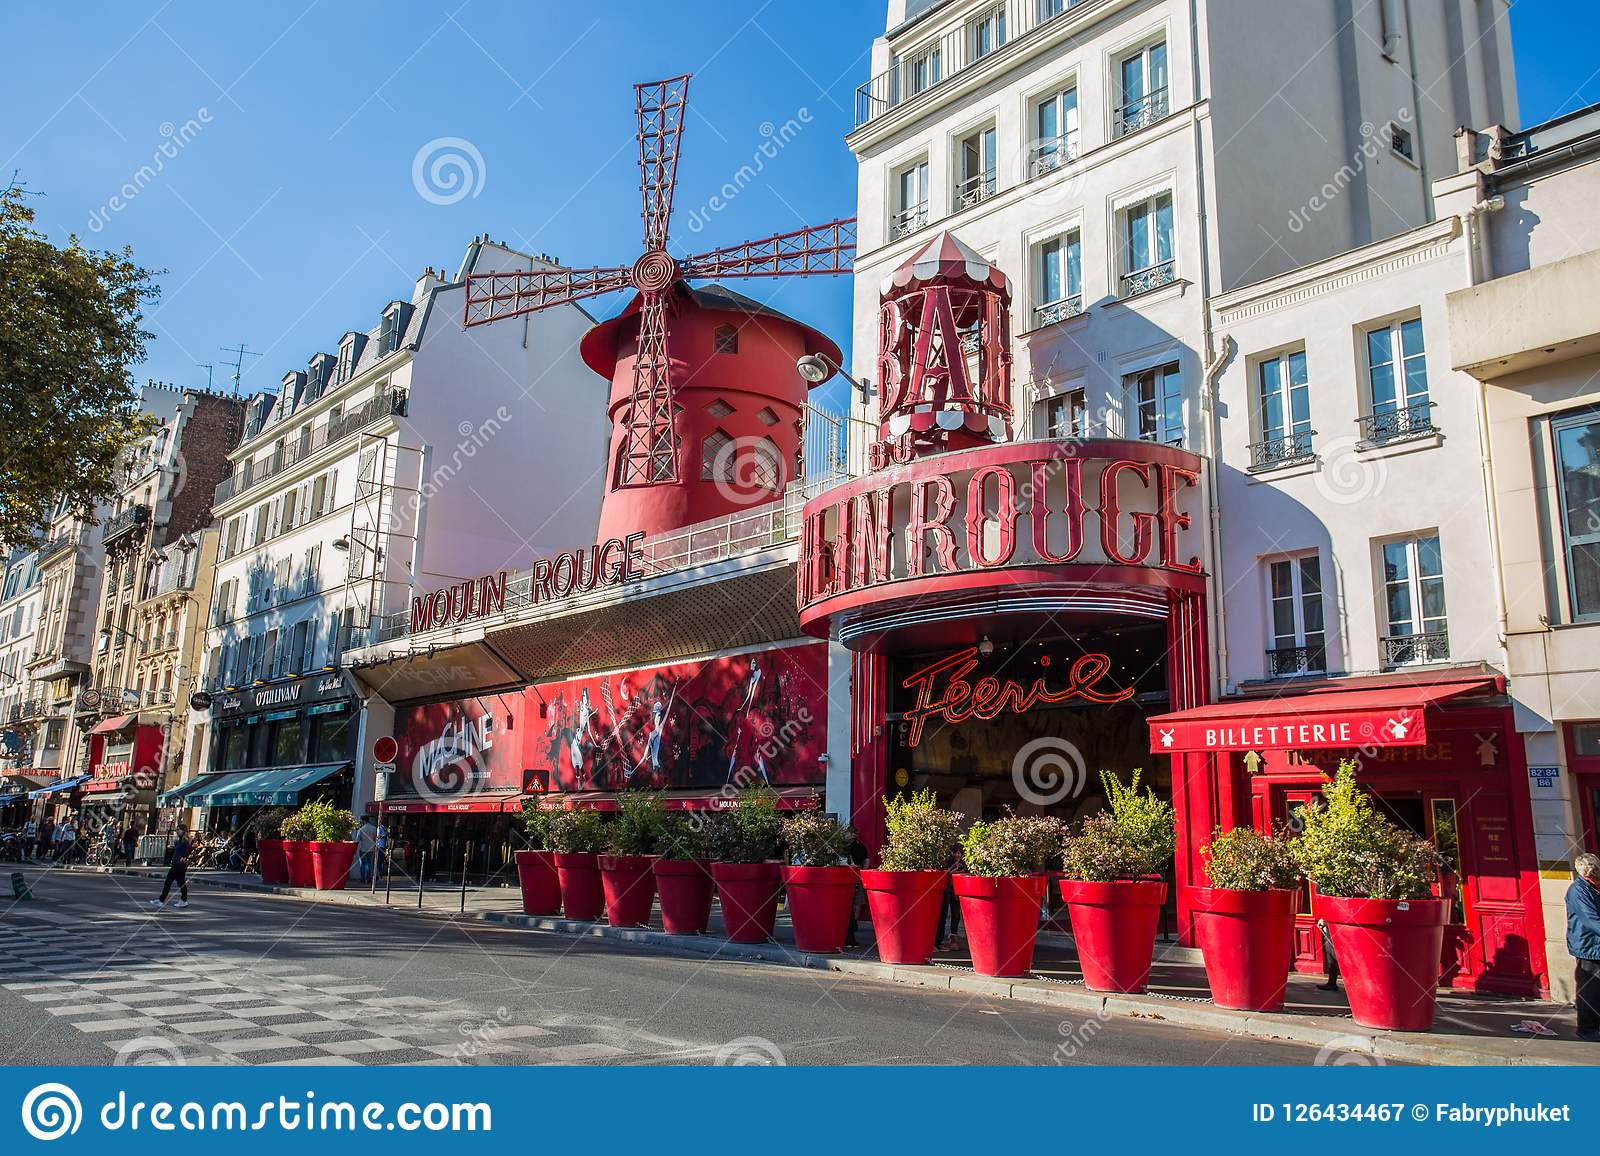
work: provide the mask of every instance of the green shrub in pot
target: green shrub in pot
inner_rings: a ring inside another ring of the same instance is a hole
[[[605,836],[605,848],[609,854],[619,856],[643,856],[655,854],[661,837],[664,814],[661,792],[643,791],[629,791],[620,795],[618,815],[607,824]]]
[[[791,865],[806,867],[833,867],[842,863],[849,845],[854,836],[852,829],[832,815],[818,811],[800,811],[781,820],[782,837],[787,847]]]
[[[781,858],[783,834],[782,821],[777,805],[777,795],[769,788],[764,787],[740,792],[733,808],[710,821],[711,841],[716,860],[723,863],[752,864],[767,862]]]
[[[921,790],[908,795],[901,794],[885,802],[886,842],[880,856],[880,868],[886,871],[939,871],[949,869],[956,860],[960,846],[962,817],[959,813],[938,807],[936,794],[931,790]]]
[[[1281,830],[1274,836],[1265,835],[1249,827],[1240,826],[1224,832],[1219,829],[1214,835],[1211,843],[1202,849],[1211,886],[1226,890],[1247,891],[1290,890],[1299,886],[1301,874],[1294,844]]]
[[[337,807],[328,799],[318,799],[303,805],[301,812],[306,818],[313,832],[312,838],[317,842],[332,843],[349,841],[358,825],[358,821],[352,812]]]
[[[534,850],[550,850],[549,833],[551,819],[557,812],[547,811],[541,808],[537,801],[529,801],[524,804],[518,820],[528,844],[528,848]]]
[[[992,877],[1012,877],[1045,873],[1059,864],[1065,828],[1061,820],[1049,817],[1008,814],[991,822],[980,821],[973,824],[961,841],[963,863],[967,874]]]
[[[600,811],[592,809],[553,810],[545,832],[551,850],[560,853],[598,853],[603,849],[606,835],[606,820]]]
[[[293,813],[290,809],[283,807],[268,807],[257,813],[254,820],[254,826],[257,839],[275,839],[286,838],[281,834],[285,822]]]
[[[662,859],[670,861],[692,861],[713,858],[713,829],[718,817],[701,812],[671,811],[663,814],[655,853]]]
[[[1084,819],[1077,834],[1066,838],[1063,848],[1063,870],[1068,879],[1089,882],[1110,882],[1140,878],[1158,873],[1172,860],[1175,849],[1175,812],[1171,804],[1157,798],[1151,788],[1139,794],[1141,770],[1135,769],[1127,786],[1107,771],[1101,774],[1109,809]]]
[[[285,816],[281,822],[279,837],[286,841],[303,842],[314,840],[317,836],[310,817],[303,808]]]
[[[1346,898],[1367,898],[1402,901],[1428,899],[1445,862],[1433,845],[1386,819],[1357,784],[1353,761],[1342,762],[1332,782],[1324,789],[1324,797],[1305,809],[1303,834],[1293,843],[1300,867],[1322,895]]]

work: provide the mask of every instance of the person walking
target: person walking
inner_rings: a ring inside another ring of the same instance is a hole
[[[54,829],[54,822],[47,816],[39,825],[37,838],[34,850],[34,859],[39,860],[48,858],[53,851]]]
[[[38,826],[31,817],[26,820],[21,829],[21,849],[23,860],[29,860],[33,858],[34,850],[38,835]]]
[[[135,856],[138,840],[138,834],[133,825],[129,824],[122,829],[119,840],[120,846],[120,859],[125,859],[128,866],[132,867],[135,863]]]
[[[1576,964],[1576,1008],[1578,1037],[1588,1042],[1600,1042],[1600,859],[1591,854],[1582,854],[1574,861],[1575,879],[1565,895],[1568,929],[1567,939],[1568,949]]]
[[[356,883],[367,883],[373,878],[374,859],[379,837],[377,828],[372,817],[366,816],[356,831],[355,840],[357,848],[357,872]]]
[[[164,907],[174,883],[179,886],[180,897],[173,907],[180,909],[188,907],[187,871],[191,847],[187,833],[180,828],[176,835],[172,846],[170,866],[164,881],[160,897],[149,901],[153,907]]]

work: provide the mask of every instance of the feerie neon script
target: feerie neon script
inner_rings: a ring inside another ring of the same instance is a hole
[[[1105,691],[1096,687],[1109,671],[1112,660],[1105,654],[1093,653],[1080,656],[1070,666],[1065,687],[1050,690],[1041,674],[1026,690],[1015,681],[985,676],[972,683],[965,679],[979,664],[977,647],[969,647],[918,671],[903,681],[904,687],[917,689],[915,706],[903,716],[909,726],[907,745],[913,747],[919,744],[928,717],[939,716],[954,726],[973,718],[990,720],[1007,711],[1019,715],[1043,704],[1057,704],[1077,699],[1100,704],[1113,704],[1128,700],[1136,693],[1133,687]],[[1039,659],[1041,667],[1049,667],[1049,656]]]

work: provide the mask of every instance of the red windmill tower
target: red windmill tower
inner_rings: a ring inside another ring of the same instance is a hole
[[[839,348],[814,330],[726,289],[712,293],[691,289],[685,279],[844,274],[852,271],[856,239],[856,219],[845,218],[677,260],[666,251],[690,75],[635,86],[642,185],[645,251],[632,266],[475,274],[468,277],[464,324],[474,326],[628,288],[638,293],[621,315],[592,329],[582,343],[585,362],[612,382],[612,456],[600,526],[602,539],[632,532],[659,533],[753,503],[733,486],[711,487],[695,451],[708,459],[715,446],[739,440],[722,430],[705,431],[698,406],[688,415],[681,395],[689,391],[718,393],[709,403],[717,417],[750,406],[775,434],[769,439],[783,461],[792,462],[798,451],[798,421],[806,387],[794,369],[794,354],[822,353],[837,364]],[[712,358],[713,352],[729,352],[728,329],[744,362]],[[723,438],[696,446],[684,436],[699,432]],[[752,335],[749,351],[737,337],[744,332]],[[735,323],[753,318],[758,323],[742,328]]]

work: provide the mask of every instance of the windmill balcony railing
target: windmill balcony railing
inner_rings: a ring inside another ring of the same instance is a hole
[[[891,240],[897,240],[927,226],[929,219],[929,206],[924,203],[894,213],[890,219],[890,232]]]
[[[1316,456],[1313,448],[1314,430],[1302,430],[1286,433],[1279,432],[1250,445],[1251,472],[1262,472],[1313,460]]]
[[[1029,153],[1028,168],[1030,179],[1037,179],[1057,170],[1077,160],[1079,153],[1079,140],[1076,132],[1057,138],[1038,142],[1031,146]]]
[[[1000,0],[942,29],[934,38],[915,40],[893,65],[857,88],[854,126],[858,128],[906,104],[1008,48],[1028,40],[1078,7],[1085,0]]]
[[[1170,109],[1168,89],[1162,88],[1120,106],[1117,113],[1118,137],[1125,136],[1154,124],[1168,116]]]
[[[1040,305],[1034,311],[1034,328],[1041,328],[1059,323],[1081,315],[1084,310],[1082,294],[1077,294]]]
[[[1380,638],[1382,665],[1386,668],[1425,663],[1447,661],[1450,655],[1448,631],[1443,629],[1416,633],[1391,635]]]
[[[958,211],[973,207],[994,196],[998,190],[997,173],[993,168],[961,180],[955,188],[954,211]]]
[[[1267,678],[1272,679],[1323,673],[1326,668],[1326,649],[1323,644],[1272,648],[1265,652],[1265,672]]]
[[[1170,260],[1149,267],[1135,270],[1123,275],[1121,279],[1122,297],[1128,298],[1156,290],[1172,283],[1176,280],[1176,270],[1175,261]]]
[[[1437,432],[1432,413],[1435,403],[1431,401],[1418,401],[1410,404],[1363,415],[1357,419],[1361,429],[1363,446],[1372,447],[1428,436]]]
[[[287,441],[264,458],[247,460],[238,464],[234,474],[220,482],[214,491],[214,503],[221,503],[279,474],[333,444],[391,416],[404,417],[408,411],[408,393],[403,390],[384,390],[374,395],[364,404],[314,426],[302,426],[296,438]]]

